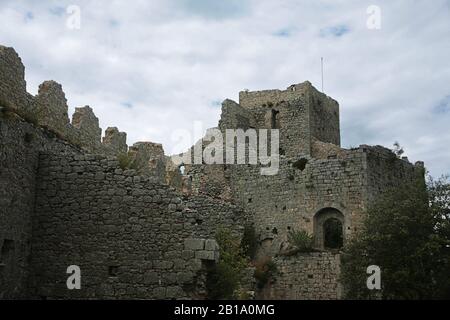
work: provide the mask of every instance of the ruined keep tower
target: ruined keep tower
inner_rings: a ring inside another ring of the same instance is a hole
[[[300,154],[306,155],[310,155],[313,141],[316,140],[340,146],[339,111],[339,104],[331,98],[315,89],[308,80],[307,82],[290,86],[285,90],[245,91],[239,93],[239,105],[250,112],[254,118],[255,124],[257,128],[280,129],[280,144],[282,147],[280,153],[289,157],[294,157]]]
[[[388,189],[404,183],[411,183],[418,177],[423,180],[423,163],[410,164],[407,159],[398,159],[392,151],[383,147],[362,145],[357,148],[345,149],[340,147],[339,106],[336,101],[315,89],[309,82],[289,86],[286,90],[242,91],[239,95],[239,104],[230,100],[224,100],[219,127],[222,131],[232,128],[278,129],[280,138],[279,148],[280,160],[278,173],[272,176],[261,176],[258,166],[240,165],[215,165],[192,166],[187,171],[195,191],[234,201],[242,206],[253,222],[258,242],[257,259],[275,257],[284,274],[272,287],[268,297],[301,299],[316,298],[339,298],[341,293],[338,281],[340,258],[339,250],[361,227],[367,207]],[[314,237],[316,252],[296,259],[283,256],[290,248],[289,233],[304,230]],[[321,289],[313,288],[318,285]]]

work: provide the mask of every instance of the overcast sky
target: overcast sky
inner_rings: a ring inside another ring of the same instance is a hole
[[[27,90],[34,95],[40,83],[52,79],[62,84],[72,113],[74,107],[90,105],[100,120],[101,127],[115,126],[128,133],[128,145],[138,141],[162,142],[167,153],[180,152],[172,138],[173,131],[179,129],[193,130],[193,121],[202,121],[204,128],[217,126],[222,101],[227,98],[238,101],[238,92],[244,89],[255,90],[276,88],[283,89],[292,84],[309,80],[320,90],[320,56],[325,58],[325,93],[340,102],[342,147],[353,147],[363,144],[383,145],[391,148],[394,141],[399,141],[412,162],[423,160],[433,175],[450,173],[450,0],[418,1],[342,1],[208,0],[52,1],[0,0],[0,44],[15,47],[26,67]],[[381,29],[368,29],[367,20],[372,16],[366,12],[370,5],[377,5],[381,10]],[[81,10],[80,30],[74,22],[74,11],[67,10],[70,5],[77,5]]]

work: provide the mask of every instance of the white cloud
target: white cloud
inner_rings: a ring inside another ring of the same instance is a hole
[[[381,9],[381,30],[368,30],[366,9],[372,1],[281,1],[257,0],[217,2],[185,0],[133,1],[23,1],[3,0],[0,5],[0,43],[15,48],[24,61],[29,92],[36,93],[39,84],[45,80],[52,79],[62,83],[71,108],[87,104],[93,107],[104,129],[108,126],[117,126],[128,133],[129,144],[139,140],[162,142],[167,152],[172,152],[171,132],[178,128],[192,130],[194,120],[203,121],[205,128],[216,126],[221,111],[216,102],[226,98],[237,99],[238,91],[248,89],[284,88],[291,84],[308,80],[320,88],[320,56],[325,57],[325,92],[340,102],[343,145],[380,144],[390,147],[396,139],[404,146],[411,161],[423,160],[434,175],[450,171],[450,112],[440,112],[438,107],[450,94],[450,64],[450,6],[448,1],[376,1]],[[81,30],[66,29],[66,7],[72,3],[81,7]]]

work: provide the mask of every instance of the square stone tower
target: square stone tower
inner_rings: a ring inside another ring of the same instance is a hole
[[[239,93],[239,105],[250,112],[253,116],[255,121],[255,127],[259,128],[276,129],[280,129],[280,144],[281,148],[280,153],[290,157],[295,157],[300,155],[307,156],[311,155],[312,144],[315,140],[340,146],[339,103],[333,99],[315,89],[310,82],[307,81],[300,84],[291,85],[285,90],[243,91]]]

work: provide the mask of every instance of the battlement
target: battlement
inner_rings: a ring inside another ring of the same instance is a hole
[[[0,105],[7,110],[14,113],[38,126],[55,133],[60,138],[65,140],[90,152],[113,155],[126,152],[128,148],[126,144],[126,133],[120,131],[116,128],[108,128],[102,141],[102,130],[99,125],[99,120],[95,115],[93,109],[88,106],[76,108],[71,123],[69,118],[67,100],[61,84],[51,80],[43,82],[39,87],[38,93],[35,97],[26,91],[25,68],[19,56],[13,48],[0,46]]]
[[[291,85],[284,90],[275,89],[255,91],[243,91],[239,92],[239,103],[242,107],[247,108],[255,107],[269,104],[274,105],[284,101],[291,101],[300,98],[305,97],[312,94],[317,96],[322,100],[330,100],[330,102],[335,102],[331,105],[338,104],[335,100],[320,92],[308,81],[304,81],[306,82]]]
[[[253,126],[258,128],[279,129],[281,136],[280,150],[288,156],[296,156],[300,154],[310,155],[313,141],[316,140],[340,146],[339,104],[335,100],[320,92],[306,81],[302,83],[291,85],[285,90],[243,91],[239,93],[239,105],[234,105],[228,101],[224,101],[221,123],[235,125]]]

